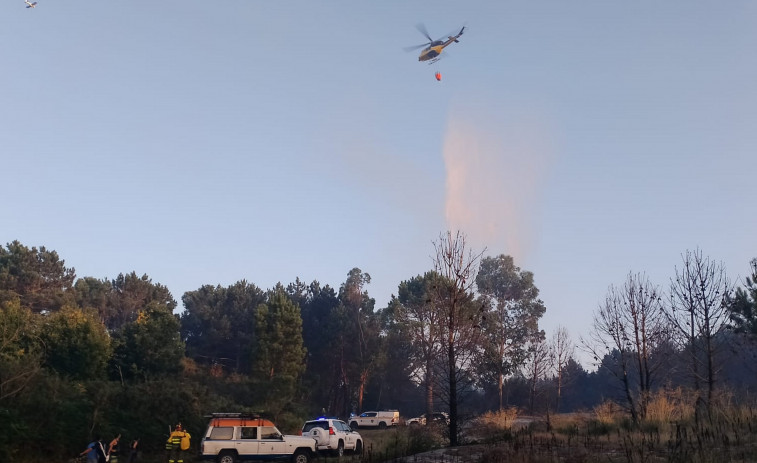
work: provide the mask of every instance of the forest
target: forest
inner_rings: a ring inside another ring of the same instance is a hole
[[[660,286],[641,274],[630,273],[625,281],[610,287],[585,333],[575,337],[562,327],[548,334],[538,324],[548,309],[540,299],[533,273],[518,267],[511,256],[477,254],[468,247],[463,233],[445,232],[434,243],[433,263],[427,272],[400,282],[387,307],[377,307],[367,289],[372,277],[358,267],[349,270],[339,288],[298,280],[263,289],[243,279],[227,287],[206,284],[177,298],[164,286],[130,270],[108,279],[80,275],[54,250],[13,241],[0,248],[0,461],[40,461],[52,455],[72,458],[95,436],[139,438],[143,451],[162,449],[170,427],[181,421],[198,442],[211,412],[255,412],[270,418],[285,432],[296,433],[304,420],[323,414],[344,418],[366,410],[396,409],[406,419],[432,410],[450,413],[449,446],[462,444],[460,430],[465,422],[490,411],[517,410],[519,414],[538,415],[587,411],[612,404],[628,417],[629,425],[642,422],[660,396],[689,401],[697,414],[707,415],[724,400],[751,405],[757,380],[754,361],[757,330],[757,259],[751,259],[752,274],[742,281],[729,281],[724,266],[697,249],[684,252],[669,281]],[[578,362],[578,349],[594,361],[589,366]]]

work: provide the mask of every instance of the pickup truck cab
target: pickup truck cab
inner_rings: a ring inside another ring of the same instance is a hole
[[[271,421],[252,415],[237,413],[215,413],[210,417],[210,421],[207,429],[201,440],[201,460],[212,460],[218,463],[233,463],[250,460],[265,461],[289,461],[293,463],[309,463],[316,451],[316,442],[314,438],[292,435],[283,435]]]

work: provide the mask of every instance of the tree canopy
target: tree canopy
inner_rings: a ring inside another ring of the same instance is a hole
[[[55,251],[49,251],[43,246],[39,248],[34,247],[28,248],[16,240],[7,244],[5,248],[0,247],[0,300],[15,296],[20,298],[21,305],[28,308],[34,312],[53,311],[60,309],[67,301],[75,278],[75,269],[66,267],[64,262]]]
[[[751,331],[757,264],[752,260],[753,275],[733,295],[723,273],[700,253],[688,254],[669,295],[635,274],[621,287],[611,286],[603,312],[605,350],[596,350],[599,370],[587,372],[574,356],[567,332],[559,328],[549,343],[539,323],[547,308],[540,298],[533,273],[519,268],[510,255],[485,256],[470,251],[463,234],[440,234],[429,270],[401,281],[386,307],[378,307],[369,290],[372,276],[355,266],[338,287],[297,280],[265,290],[243,279],[229,286],[205,285],[183,294],[184,311],[175,315],[176,302],[165,286],[131,270],[113,278],[75,277],[54,251],[9,243],[0,256],[0,460],[18,461],[37,452],[39,434],[46,433],[41,454],[74,454],[93,434],[143,437],[142,448],[160,452],[166,427],[181,420],[194,435],[200,435],[206,424],[205,414],[220,411],[259,412],[274,419],[284,432],[298,431],[304,418],[323,413],[343,417],[371,409],[399,409],[404,417],[431,411],[450,411],[449,439],[454,446],[468,415],[515,406],[534,413],[592,408],[605,399],[623,402],[630,394],[639,414],[643,414],[645,396],[661,387],[693,387],[686,369],[696,369],[705,386],[723,382],[744,392],[757,387],[756,376],[747,372],[753,342],[742,335]],[[739,355],[714,356],[727,342]],[[40,415],[59,425],[48,430]],[[734,329],[726,332],[724,308]],[[681,329],[693,317],[694,332]],[[618,387],[625,369],[628,387]],[[672,310],[665,319],[658,315],[663,309]]]

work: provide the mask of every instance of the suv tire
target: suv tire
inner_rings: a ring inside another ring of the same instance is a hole
[[[385,422],[381,421],[380,423],[379,421],[378,428],[381,429],[383,429],[382,430],[387,428],[387,424]]]
[[[217,463],[235,463],[236,461],[236,454],[232,451],[227,451],[229,450],[220,452],[217,458]]]
[[[362,441],[360,440],[359,439],[356,443],[353,453],[357,455],[362,455],[363,449]]]
[[[352,421],[349,426],[353,431],[357,431],[359,428],[359,426],[357,422],[356,421]]]
[[[344,454],[344,443],[341,439],[338,443],[337,449],[334,450],[334,455],[337,457],[342,457]]]
[[[308,451],[303,449],[299,449],[294,452],[292,459],[292,463],[309,463],[310,461],[310,455]]]

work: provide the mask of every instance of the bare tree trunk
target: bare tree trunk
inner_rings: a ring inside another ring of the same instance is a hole
[[[466,248],[465,237],[458,231],[454,237],[451,232],[447,232],[434,244],[436,252],[435,269],[441,277],[434,296],[438,305],[445,314],[447,332],[446,337],[448,380],[448,394],[450,418],[449,430],[451,446],[458,446],[458,372],[466,366],[457,363],[464,363],[459,357],[460,353],[456,349],[457,343],[463,345],[470,342],[472,334],[470,326],[479,324],[479,320],[473,320],[474,315],[466,316],[462,315],[473,299],[473,289],[477,267],[481,254],[474,255]]]
[[[360,383],[358,387],[358,410],[363,410],[363,400],[365,388],[367,382],[368,374],[368,370],[362,370],[360,377]]]
[[[622,377],[622,379],[627,401],[629,405],[631,416],[632,414],[632,420],[634,424],[638,424],[639,420],[636,403],[635,405],[634,401],[633,396],[631,392],[629,379],[627,370],[624,366]]]
[[[564,384],[564,370],[568,362],[574,356],[575,347],[566,328],[559,326],[552,337],[550,349],[551,352],[550,357],[555,371],[556,381],[556,396],[555,411],[559,413],[561,403],[562,391]]]
[[[528,350],[527,371],[526,371],[529,382],[529,404],[530,414],[534,414],[535,410],[535,403],[538,391],[539,382],[543,379],[548,369],[548,360],[549,354],[547,346],[542,337],[536,337],[531,343]]]
[[[657,365],[650,364],[650,352],[666,342],[662,298],[657,287],[653,285],[642,274],[630,274],[623,288],[611,287],[604,304],[595,316],[593,338],[597,344],[606,347],[604,352],[592,350],[597,359],[609,358],[609,370],[618,377],[622,383],[628,406],[635,424],[646,415],[646,409],[653,382],[653,375]],[[638,387],[638,397],[636,397],[632,386]]]
[[[498,385],[499,405],[499,409],[501,412],[504,408],[503,398],[504,380],[504,376],[501,371],[498,375]]]
[[[454,317],[450,317],[450,328],[448,340],[448,358],[449,380],[449,398],[450,420],[449,430],[450,434],[450,445],[454,447],[457,443],[458,414],[457,411],[457,378],[456,361],[454,341],[454,336],[452,328],[454,325]]]
[[[555,412],[559,413],[560,409],[561,395],[562,383],[562,379],[563,373],[561,368],[559,371],[558,369],[557,380],[557,388],[556,407]]]
[[[432,366],[430,360],[427,363],[424,382],[425,382],[425,390],[426,410],[427,424],[428,422],[428,418],[431,417],[434,411],[433,394],[433,389]]]
[[[704,257],[701,250],[693,252],[689,251],[683,257],[683,265],[681,269],[676,268],[676,277],[671,281],[670,310],[666,313],[671,324],[690,352],[694,387],[702,398],[701,381],[705,381],[707,387],[706,404],[707,413],[711,415],[711,410],[718,370],[716,355],[721,347],[718,336],[727,327],[729,312],[727,308],[733,291],[733,287],[726,275],[724,266]]]

